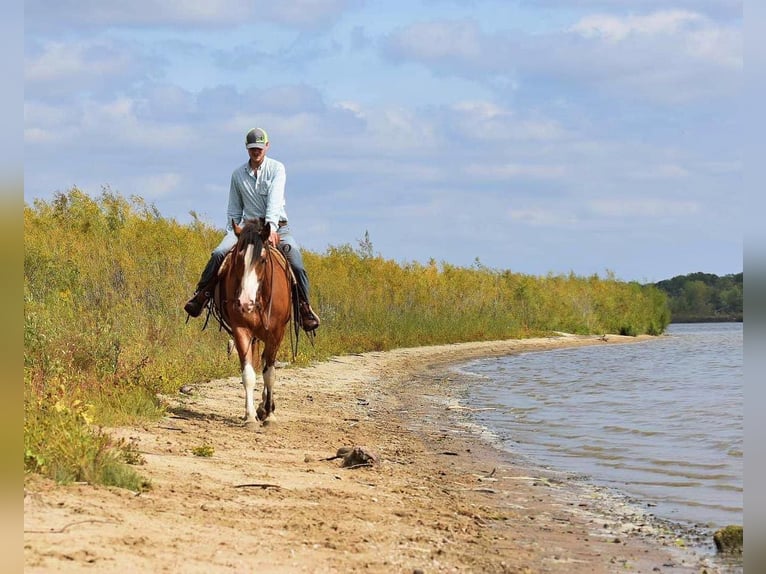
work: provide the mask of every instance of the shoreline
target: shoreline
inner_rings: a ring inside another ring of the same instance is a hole
[[[535,468],[483,441],[460,424],[460,409],[452,408],[460,389],[450,383],[449,367],[474,358],[585,345],[627,343],[649,339],[608,335],[608,342],[592,336],[568,336],[410,348],[337,357],[308,367],[279,369],[276,388],[277,423],[256,429],[243,428],[240,419],[244,394],[238,377],[199,383],[192,395],[167,396],[168,417],[142,427],[109,429],[114,436],[134,443],[145,463],[137,469],[151,480],[152,490],[138,494],[118,489],[80,484],[63,487],[36,476],[25,477],[25,572],[107,572],[128,569],[138,572],[387,572],[559,572],[569,574],[603,572],[724,572],[708,558],[677,542],[678,532],[666,532],[631,510],[612,505],[615,516],[601,513],[605,493],[553,471]],[[380,461],[372,467],[343,468],[333,455],[342,446],[366,446]],[[204,442],[215,448],[211,458],[194,457],[193,449]]]
[[[475,359],[468,358],[433,366],[433,378],[450,381],[449,391],[438,397],[431,396],[427,399],[438,418],[467,444],[480,443],[490,449],[491,457],[505,465],[528,470],[530,474],[556,485],[559,491],[554,495],[570,505],[586,499],[591,501],[587,513],[591,521],[599,520],[604,522],[602,534],[612,534],[616,537],[627,533],[644,539],[653,544],[674,547],[682,559],[699,560],[703,568],[718,568],[722,572],[743,572],[742,558],[719,556],[712,538],[716,528],[656,515],[650,509],[651,505],[641,498],[616,488],[600,484],[596,478],[546,465],[530,456],[503,447],[499,438],[488,429],[475,422],[472,413],[483,409],[464,406],[471,401],[469,396],[474,384],[471,373],[462,373],[461,366]],[[634,338],[625,338],[624,345],[639,342]],[[427,435],[427,430],[412,428],[416,432]],[[531,349],[518,349],[515,353],[527,353]],[[647,343],[656,337],[646,337]]]

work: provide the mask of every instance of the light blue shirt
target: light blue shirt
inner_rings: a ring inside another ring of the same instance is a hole
[[[278,221],[287,221],[287,215],[285,209],[285,192],[286,174],[284,164],[267,156],[262,163],[256,174],[251,168],[248,161],[232,173],[227,214],[227,230],[233,230],[232,219],[239,224],[248,219],[263,218],[271,225],[273,230],[278,230]]]

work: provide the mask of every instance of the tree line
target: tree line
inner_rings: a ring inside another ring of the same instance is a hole
[[[700,272],[695,272],[654,283],[655,287],[666,293],[672,322],[680,323],[697,322],[741,322],[743,318],[743,272],[721,276]]]

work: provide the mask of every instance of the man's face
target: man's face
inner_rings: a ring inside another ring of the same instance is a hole
[[[259,165],[263,160],[266,154],[269,144],[266,144],[266,148],[249,148],[247,149],[250,159],[255,165]]]

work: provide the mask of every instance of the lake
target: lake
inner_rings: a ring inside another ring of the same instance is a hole
[[[744,426],[743,323],[712,323],[708,324],[671,324],[665,335],[646,342],[527,353],[472,361],[457,368],[464,376],[481,377],[481,384],[472,384],[466,405],[475,408],[473,420],[494,435],[502,448],[529,459],[533,463],[584,476],[589,482],[614,488],[650,506],[653,514],[676,522],[713,528],[743,522],[743,449]]]

